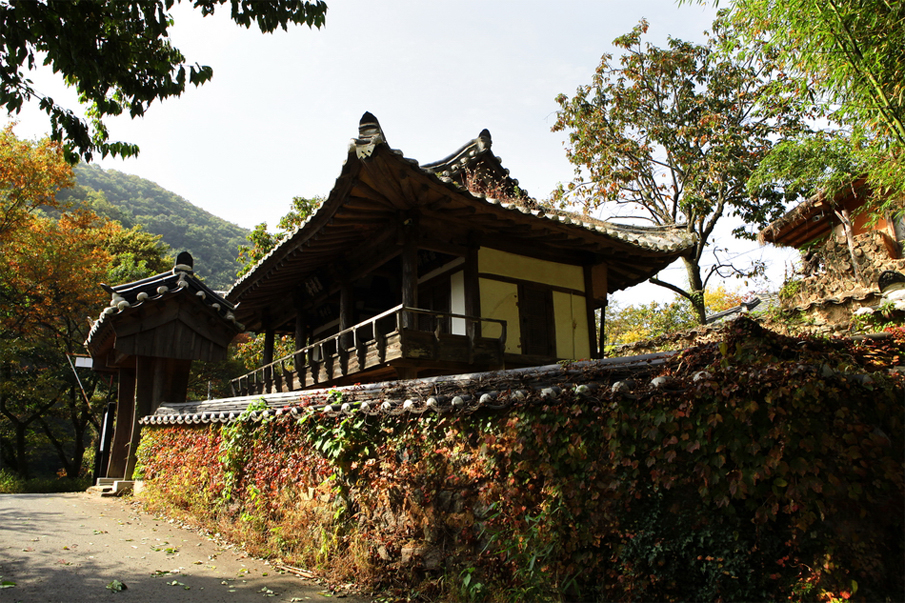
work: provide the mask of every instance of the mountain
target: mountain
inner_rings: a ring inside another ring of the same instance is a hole
[[[235,280],[239,265],[236,259],[238,246],[248,244],[246,237],[250,231],[220,218],[194,205],[185,199],[148,180],[114,170],[106,170],[90,164],[79,164],[74,169],[78,185],[58,198],[82,203],[100,215],[119,221],[126,229],[140,223],[147,232],[161,235],[163,242],[171,247],[173,255],[187,249],[192,255],[199,273],[208,285],[216,289],[228,289]]]

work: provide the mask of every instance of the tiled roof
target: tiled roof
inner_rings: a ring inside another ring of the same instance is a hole
[[[239,331],[244,330],[244,326],[237,322],[234,314],[235,306],[217,292],[208,287],[194,275],[192,266],[187,263],[177,263],[172,270],[137,281],[114,286],[100,284],[111,296],[110,304],[101,313],[98,319],[93,324],[85,343],[86,348],[96,347],[98,340],[106,336],[107,325],[118,316],[149,303],[154,303],[179,295],[194,295],[203,301],[210,311],[226,321],[233,323]],[[191,256],[186,260],[191,263]],[[180,258],[186,257],[180,253]]]
[[[296,415],[312,412],[340,415],[358,412],[374,415],[388,415],[459,412],[469,413],[481,408],[502,409],[517,401],[541,402],[555,399],[568,390],[579,396],[590,396],[604,388],[624,393],[637,388],[658,388],[668,384],[662,377],[648,379],[676,353],[666,352],[621,358],[613,358],[527,368],[322,389],[161,405],[155,413],[140,420],[143,425],[189,424],[234,421],[253,401],[264,400],[269,408],[253,414],[253,419],[288,413]]]
[[[527,217],[565,227],[579,237],[590,234],[599,241],[608,240],[651,254],[668,256],[670,261],[692,249],[695,243],[694,235],[681,226],[646,227],[616,224],[569,212],[538,207],[529,207],[512,199],[498,199],[466,190],[457,180],[462,172],[480,160],[505,175],[506,184],[517,185],[490,150],[491,145],[489,132],[485,131],[446,159],[422,166],[415,160],[404,157],[401,151],[390,148],[380,127],[373,115],[366,113],[360,127],[360,137],[352,140],[350,150],[334,189],[322,206],[283,238],[281,242],[258,262],[255,267],[234,283],[227,296],[234,300],[241,296],[251,283],[272,273],[281,263],[283,259],[313,237],[347,201],[343,196],[346,186],[353,186],[355,171],[350,169],[350,162],[359,162],[372,156],[381,148],[385,148],[398,162],[424,174],[460,197],[505,216],[521,219]],[[624,287],[637,283],[629,281]],[[636,282],[644,281],[648,275]]]
[[[821,193],[803,201],[771,223],[758,233],[758,240],[761,244],[770,243],[787,246],[798,247],[831,231],[838,219],[834,214],[834,209],[850,200],[859,199],[863,202],[871,195],[866,185],[866,179],[861,177],[831,198]]]

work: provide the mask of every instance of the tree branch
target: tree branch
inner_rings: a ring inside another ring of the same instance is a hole
[[[679,287],[670,283],[665,282],[660,280],[655,277],[650,277],[652,278],[648,279],[650,283],[663,287],[672,291],[691,301],[693,301],[692,295]]]

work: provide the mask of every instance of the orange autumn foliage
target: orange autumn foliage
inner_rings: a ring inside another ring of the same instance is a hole
[[[3,329],[8,332],[17,331],[28,337],[33,336],[59,335],[68,338],[73,330],[78,330],[85,317],[95,313],[103,300],[104,293],[96,284],[102,280],[111,259],[108,253],[97,245],[97,240],[101,229],[111,227],[102,224],[94,214],[80,212],[71,214],[64,214],[57,220],[38,217],[29,218],[20,228],[10,232],[3,246],[5,264],[0,269],[0,279],[4,286],[3,297],[8,309],[16,310],[0,314]]]
[[[61,145],[45,139],[38,142],[27,141],[18,139],[13,132],[13,124],[0,131],[0,242],[4,241],[14,229],[21,225],[28,216],[41,206],[54,207],[58,206],[55,196],[61,189],[74,185],[72,168],[65,162]]]

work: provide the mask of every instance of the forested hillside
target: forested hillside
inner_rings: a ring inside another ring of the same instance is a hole
[[[193,256],[200,276],[211,286],[217,289],[227,289],[234,281],[239,265],[236,260],[238,246],[247,243],[246,236],[249,231],[215,216],[153,182],[136,176],[85,164],[79,164],[74,169],[78,185],[62,195],[61,199],[82,202],[99,214],[118,221],[127,229],[139,223],[150,233],[162,235],[162,240],[171,247],[174,254],[187,249]]]

